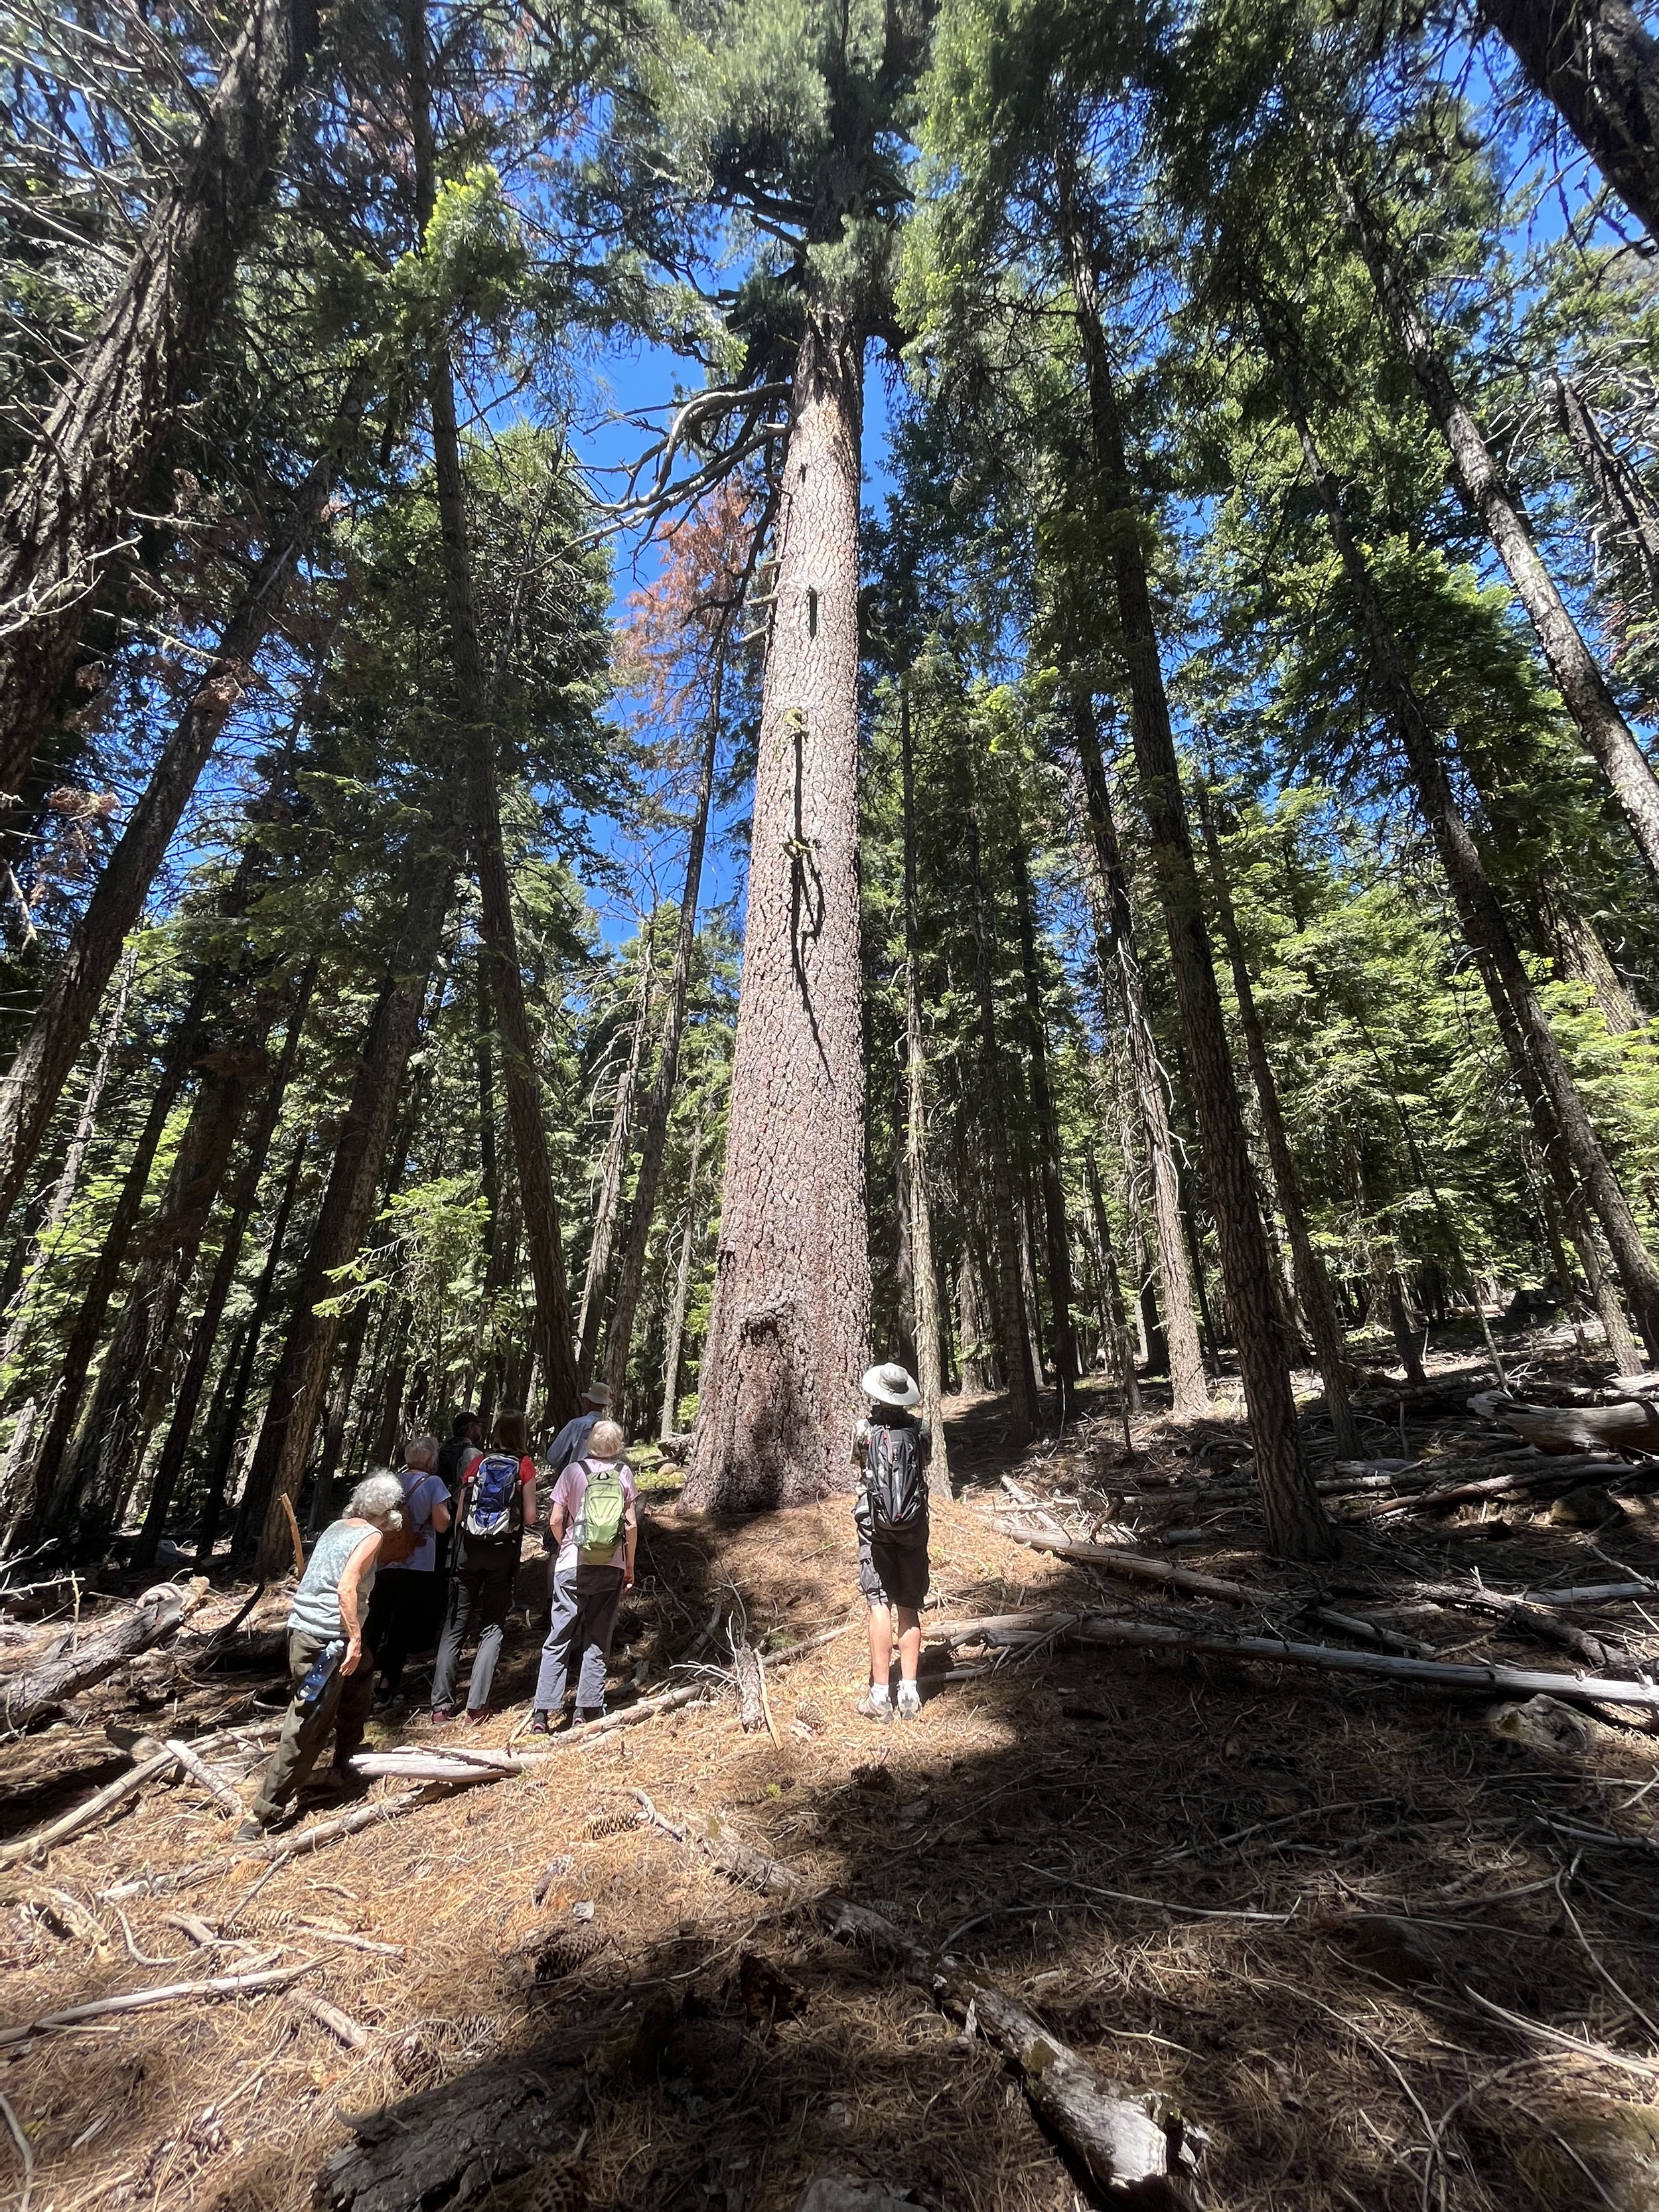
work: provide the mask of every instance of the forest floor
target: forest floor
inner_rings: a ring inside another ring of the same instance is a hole
[[[977,1965],[1117,2082],[1164,2093],[1206,2139],[1195,2201],[1231,2212],[1659,2206],[1659,1916],[1655,1746],[1639,1726],[1591,1718],[1573,1741],[1506,1740],[1485,1697],[1233,1658],[1035,1644],[965,1665],[930,1644],[921,1720],[882,1730],[855,1716],[866,1668],[847,1500],[735,1524],[693,1515],[653,1493],[616,1672],[659,1683],[721,1604],[764,1650],[775,1734],[743,1735],[731,1696],[579,1744],[513,1778],[427,1801],[271,1872],[231,1844],[234,1820],[187,1780],[130,1796],[102,1825],[1,1874],[0,2202],[21,2203],[21,2143],[33,2166],[29,2212],[295,2212],[351,2185],[343,2119],[407,2100],[396,2124],[417,2132],[440,2084],[482,2111],[513,2060],[532,2052],[562,2117],[538,2164],[494,2189],[430,2156],[421,2194],[359,2191],[361,2212],[474,2201],[508,2212],[792,2212],[815,2177],[841,2174],[937,2212],[1065,2212],[1087,2203],[1003,2060],[872,1954],[837,1941],[796,1903],[739,1887],[696,1847],[696,1823],[719,1812],[745,1840]],[[1237,1420],[1138,1417],[1132,1470],[1103,1395],[1066,1437],[1009,1454],[996,1400],[951,1401],[947,1427],[962,1501],[935,1510],[929,1620],[1109,1607],[1226,1631],[1285,1620],[1283,1593],[1370,1607],[1438,1655],[1565,1671],[1571,1656],[1519,1643],[1501,1620],[1400,1595],[1455,1581],[1512,1589],[1659,1576],[1659,1522],[1634,1468],[1602,1526],[1576,1526],[1522,1500],[1368,1520],[1348,1529],[1340,1565],[1317,1576],[1267,1565],[1248,1498],[1203,1499],[1242,1449]],[[274,1589],[213,1668],[191,1657],[246,1593],[217,1592],[186,1633],[76,1700],[74,1716],[0,1753],[0,1839],[25,1836],[127,1765],[101,1730],[175,1736],[276,1714],[286,1696],[269,1654],[286,1598]],[[1260,1588],[1263,1610],[1170,1601],[1020,1544],[994,1524],[1006,1474],[1090,1525],[1129,1526],[1139,1549]],[[311,1960],[304,1982],[364,2038],[354,2047],[286,1993],[233,1992],[8,2040],[3,2028],[120,1993]],[[1435,1391],[1370,1401],[1379,1450],[1450,1459],[1498,1441],[1458,1410],[1480,1362],[1455,1351],[1435,1361]],[[525,1714],[538,1639],[518,1616],[497,1680],[498,1718],[466,1741],[504,1747]],[[1571,1617],[1607,1640],[1624,1678],[1659,1652],[1659,1600]],[[115,1883],[223,1858],[230,1864],[170,1894],[100,1899]],[[419,1717],[374,1723],[370,1744],[435,1741]],[[838,1626],[845,1632],[786,1665],[787,1646]],[[641,1823],[640,1791],[690,1839]],[[40,1622],[8,1631],[4,1657],[45,1633]],[[1556,1352],[1534,1375],[1576,1371]]]

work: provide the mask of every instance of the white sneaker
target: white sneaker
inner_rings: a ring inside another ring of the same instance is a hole
[[[921,1708],[918,1685],[914,1682],[902,1682],[899,1689],[896,1711],[900,1720],[914,1720],[919,1718]]]
[[[884,1693],[878,1695],[873,1685],[858,1703],[856,1710],[860,1716],[884,1726],[888,1725],[894,1718],[893,1707],[890,1697]]]

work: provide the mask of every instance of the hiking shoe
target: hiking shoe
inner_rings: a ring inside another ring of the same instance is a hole
[[[431,1725],[434,1728],[441,1728],[450,1724],[455,1719],[455,1709],[450,1706],[433,1707],[430,1717]]]
[[[878,1698],[872,1690],[867,1692],[857,1705],[856,1710],[859,1715],[883,1726],[890,1725],[895,1717],[890,1697],[884,1696]]]
[[[235,1841],[248,1843],[264,1840],[268,1833],[267,1823],[256,1815],[250,1814],[241,1824],[236,1832]]]
[[[920,1717],[921,1706],[918,1686],[913,1682],[902,1682],[899,1691],[896,1709],[896,1717],[902,1721],[913,1721]]]
[[[540,1710],[533,1711],[526,1732],[532,1735],[546,1736],[551,1734],[551,1717],[549,1712]]]
[[[470,1706],[466,1710],[465,1717],[466,1723],[470,1726],[476,1727],[484,1724],[490,1717],[488,1707],[473,1708]]]
[[[575,1708],[572,1726],[583,1726],[602,1720],[605,1717],[605,1708],[601,1707],[592,1709]]]

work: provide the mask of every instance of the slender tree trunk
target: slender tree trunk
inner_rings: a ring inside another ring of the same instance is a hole
[[[9,1371],[18,1356],[29,1328],[33,1291],[43,1271],[52,1267],[78,1190],[85,1158],[96,1128],[97,1119],[112,1058],[121,1034],[136,964],[136,951],[130,949],[121,964],[119,978],[82,1101],[45,1216],[33,1239],[33,1253],[16,1291],[0,1354],[0,1371]]]
[[[605,1377],[617,1419],[626,1419],[626,1387],[635,1316],[641,1293],[678,1068],[696,937],[696,920],[705,845],[716,770],[729,612],[721,613],[714,643],[711,703],[688,848],[665,1022],[656,1073],[641,1120],[639,1164],[610,1317]]]
[[[808,264],[782,483],[771,636],[766,659],[751,838],[747,921],[713,1310],[702,1365],[697,1437],[684,1496],[696,1507],[769,1507],[851,1486],[850,1437],[869,1340],[870,1290],[865,1202],[863,1037],[858,869],[858,565],[863,344]],[[825,240],[838,230],[844,205],[820,227]]]
[[[1009,1439],[1017,1448],[1029,1441],[1039,1422],[1038,1372],[1031,1347],[1021,1234],[1010,1159],[1003,1054],[997,1024],[994,989],[994,938],[983,877],[977,801],[969,767],[965,775],[964,840],[975,949],[979,1036],[979,1127],[988,1175],[995,1267],[986,1278],[1002,1373],[1010,1406]]]
[[[1508,43],[1534,88],[1554,106],[1655,241],[1659,243],[1659,46],[1627,0],[1479,0],[1479,13]]]
[[[1336,485],[1281,373],[1288,406],[1372,652],[1376,671],[1465,933],[1474,951],[1488,959],[1517,1024],[1528,1064],[1536,1073],[1575,1176],[1605,1231],[1613,1261],[1650,1356],[1659,1360],[1659,1274],[1556,1042],[1470,831],[1455,804],[1438,744],[1413,686],[1365,561],[1346,521]]]
[[[629,1149],[629,1137],[636,1119],[642,1067],[648,1042],[654,973],[654,939],[656,911],[653,908],[642,948],[635,1010],[628,1057],[617,1079],[611,1119],[601,1164],[578,1322],[578,1378],[584,1388],[590,1378],[605,1313],[606,1289]]]
[[[198,1539],[196,1573],[205,1574],[210,1569],[239,1434],[253,1376],[258,1348],[284,1247],[288,1224],[300,1187],[310,1141],[309,1132],[304,1132],[295,1144],[268,1237],[265,1260],[234,1357],[234,1372],[228,1389],[222,1385],[214,1419],[210,1421],[205,1453],[205,1496]]]
[[[1483,525],[1528,616],[1559,692],[1589,750],[1607,777],[1651,878],[1659,886],[1659,783],[1538,551],[1517,500],[1510,494],[1473,416],[1465,405],[1372,212],[1356,193],[1350,199],[1355,230],[1376,289],[1415,374],[1421,393],[1450,451],[1459,489],[1469,510]]]
[[[704,1127],[701,1115],[694,1126],[685,1199],[685,1218],[676,1270],[674,1288],[667,1323],[664,1358],[662,1400],[659,1424],[659,1437],[665,1438],[678,1432],[678,1412],[682,1351],[690,1294],[692,1260],[698,1223],[698,1180]]]
[[[1659,612],[1659,512],[1635,468],[1611,444],[1577,385],[1557,374],[1552,379],[1559,425],[1567,438],[1585,483],[1597,505],[1634,555],[1644,586],[1650,613]]]
[[[253,0],[246,27],[232,49],[172,185],[159,200],[119,288],[65,384],[0,509],[0,795],[21,793],[41,733],[53,713],[99,574],[129,524],[129,513],[200,373],[270,186],[290,106],[319,29],[312,0]]]
[[[576,1413],[579,1394],[564,1261],[538,1076],[533,1055],[501,830],[495,740],[479,641],[452,366],[445,343],[440,340],[428,370],[434,469],[458,722],[465,775],[470,841],[479,886],[483,950],[501,1038],[504,1081],[526,1234],[536,1291],[535,1334],[550,1418],[560,1425]],[[423,244],[434,207],[435,186],[428,36],[424,0],[404,0],[416,214]]]
[[[1121,1406],[1126,1415],[1139,1412],[1142,1402],[1129,1334],[1127,1314],[1109,1221],[1107,1213],[1093,1145],[1085,1146],[1085,1165],[1091,1212],[1100,1255],[1106,1303],[1102,1314],[1103,1330],[1112,1352],[1121,1395]]]
[[[202,1394],[267,1161],[270,1147],[293,1072],[319,963],[314,955],[302,973],[293,998],[281,1059],[265,1090],[258,1117],[250,1133],[215,1267],[173,1399],[171,1421],[153,1479],[143,1527],[132,1560],[136,1566],[153,1564],[193,1432]]]
[[[1309,1225],[1300,1172],[1291,1146],[1233,904],[1230,879],[1205,787],[1199,786],[1200,819],[1209,861],[1221,933],[1228,954],[1265,1139],[1290,1245],[1297,1297],[1307,1321],[1324,1388],[1338,1458],[1359,1457],[1363,1446],[1347,1389],[1346,1352],[1326,1273]]]
[[[317,463],[221,635],[216,648],[161,750],[143,796],[111,854],[70,939],[64,957],[12,1062],[0,1099],[0,1223],[11,1211],[125,942],[139,921],[149,890],[226,720],[252,680],[253,661],[277,617],[293,565],[324,510],[337,473],[338,451],[361,410],[361,396],[354,396],[343,410],[327,454]]]
[[[947,1442],[942,1413],[943,1380],[939,1285],[934,1261],[927,1140],[927,1085],[919,957],[919,908],[914,761],[908,678],[901,684],[901,773],[903,836],[907,1092],[904,1149],[917,1364],[922,1412],[933,1437],[928,1486],[937,1496],[951,1495]]]
[[[1073,1285],[1060,1169],[1059,1127],[1048,1073],[1047,1035],[1023,826],[1017,817],[1013,825],[1012,872],[1022,954],[1030,1061],[1031,1098],[1039,1153],[1039,1176],[1044,1220],[1047,1269],[1053,1318],[1058,1425],[1062,1427],[1076,1411],[1077,1359],[1073,1321]]]
[[[419,1033],[428,982],[436,959],[454,887],[447,862],[435,851],[422,856],[407,906],[400,944],[366,1032],[349,1100],[341,1122],[329,1182],[297,1285],[287,1338],[277,1363],[240,1516],[238,1530],[258,1543],[258,1571],[276,1574],[289,1555],[286,1519],[279,1501],[295,1498],[302,1478],[338,1330],[338,1317],[317,1312],[318,1303],[333,1296],[335,1274],[356,1256],[367,1226],[407,1063]]]
[[[1099,939],[1097,956],[1103,978],[1115,975],[1122,1005],[1134,1103],[1149,1172],[1155,1249],[1164,1314],[1163,1328],[1176,1413],[1200,1413],[1210,1407],[1209,1388],[1200,1338],[1193,1274],[1188,1260],[1167,1091],[1148,1016],[1143,974],[1135,940],[1134,921],[1091,694],[1080,684],[1073,690],[1074,715],[1085,807],[1098,880],[1096,907]]]
[[[1310,1559],[1332,1556],[1337,1542],[1307,1468],[1277,1320],[1277,1298],[1269,1251],[1257,1204],[1249,1146],[1208,939],[1164,689],[1138,512],[1091,264],[1079,233],[1068,225],[1068,244],[1102,489],[1115,513],[1110,549],[1123,657],[1127,671],[1134,748],[1152,858],[1171,949],[1171,961],[1217,1227],[1224,1280],[1243,1381],[1269,1545],[1280,1556]]]

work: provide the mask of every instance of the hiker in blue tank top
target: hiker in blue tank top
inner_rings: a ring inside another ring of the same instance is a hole
[[[578,1725],[603,1717],[608,1662],[622,1594],[634,1581],[637,1529],[636,1489],[633,1472],[622,1457],[625,1439],[618,1424],[606,1419],[595,1424],[588,1437],[586,1455],[564,1469],[550,1504],[550,1528],[556,1545],[552,1621],[543,1651],[530,1732],[545,1735],[562,1712],[574,1654],[580,1654],[574,1718]]]
[[[860,1383],[871,1409],[854,1431],[854,1458],[863,1472],[853,1507],[859,1542],[859,1580],[868,1609],[870,1684],[857,1709],[861,1715],[884,1726],[896,1717],[890,1681],[896,1615],[900,1674],[896,1717],[907,1722],[920,1717],[918,1674],[921,1639],[921,1613],[930,1579],[927,1471],[932,1451],[932,1432],[912,1412],[921,1395],[904,1367],[891,1362],[866,1370]]]
[[[468,1692],[466,1721],[476,1725],[486,1720],[494,1673],[501,1644],[525,1531],[536,1521],[536,1466],[529,1453],[524,1413],[506,1408],[496,1417],[490,1447],[466,1467],[456,1506],[457,1555],[432,1688],[432,1724],[440,1727],[453,1719],[459,1656],[469,1632],[478,1637]]]

